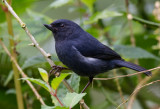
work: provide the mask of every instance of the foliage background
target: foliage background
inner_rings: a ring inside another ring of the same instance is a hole
[[[48,52],[52,54],[52,58],[57,65],[63,65],[57,58],[54,47],[54,40],[52,35],[42,24],[48,24],[57,19],[69,19],[74,21],[104,44],[109,46],[121,55],[125,60],[133,62],[138,62],[138,64],[148,69],[159,66],[160,57],[159,59],[160,41],[160,31],[158,26],[160,22],[160,7],[155,7],[156,0],[129,0],[128,12],[126,8],[126,0],[56,0],[12,0],[12,6],[13,8],[27,25],[29,29],[43,48]],[[29,77],[40,78],[37,68],[41,67],[49,72],[50,68],[49,65],[35,48],[28,46],[30,41],[25,32],[21,28],[15,19],[13,18],[14,41],[17,42],[16,49],[18,53],[18,62]],[[92,109],[112,109],[122,102],[116,85],[116,81],[114,80],[103,81],[95,80],[93,84],[93,88],[89,87],[86,92],[87,94],[84,98],[87,105]],[[10,59],[0,46],[0,104],[2,108],[9,109],[17,109],[16,94],[14,85],[12,65]],[[151,109],[149,108],[158,109],[160,106],[160,83],[156,83],[144,88],[138,94],[133,106],[133,109]],[[30,109],[37,109],[42,107],[36,99],[33,93],[25,82],[21,81],[23,97],[25,104],[25,108]],[[124,98],[127,98],[133,91],[140,81],[137,76],[131,76],[133,77],[120,78],[119,83],[123,93]],[[4,11],[0,7],[0,36],[9,48],[9,40],[12,37],[8,34],[6,18]],[[46,104],[52,106],[51,98],[49,93],[45,91],[42,87],[35,85],[36,88],[42,96]],[[77,92],[82,90],[88,80],[85,77],[81,77],[80,83],[73,80],[72,84],[77,85]],[[116,70],[117,75],[122,74],[130,74],[136,71],[121,68],[123,69]],[[110,72],[98,75],[99,78],[110,77],[115,76],[111,70]],[[132,29],[127,18],[127,13],[131,13],[133,16],[133,20],[131,20]],[[158,80],[160,74],[156,73],[149,81]],[[58,91],[65,90],[64,86],[61,84]],[[139,22],[138,18],[146,20],[143,23]],[[134,35],[135,43],[131,40],[131,35]],[[149,25],[149,22],[155,22],[154,25]],[[75,109],[79,108],[79,105],[76,105]],[[143,80],[144,76],[145,75],[141,75]],[[0,2],[0,3],[2,7],[2,2]],[[80,79],[78,76],[75,77]]]

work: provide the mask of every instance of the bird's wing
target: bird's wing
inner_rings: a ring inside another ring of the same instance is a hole
[[[120,59],[121,59],[120,55],[108,47],[104,45],[97,40],[89,41],[86,40],[86,42],[84,39],[83,43],[77,44],[76,44],[75,48],[76,46],[76,48],[83,56],[88,57],[96,58],[104,60]]]
[[[121,59],[121,56],[117,53],[108,47],[104,45],[104,47],[100,48],[97,49],[99,50],[92,55],[89,55],[92,57],[104,60],[108,60],[117,59]],[[97,50],[96,48],[95,50]],[[94,52],[93,50],[92,52]],[[84,55],[85,55],[85,54],[84,53]]]

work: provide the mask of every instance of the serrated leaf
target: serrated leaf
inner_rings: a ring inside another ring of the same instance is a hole
[[[76,75],[78,74],[73,73],[72,74],[68,80],[67,81],[73,89],[74,91],[78,93],[79,89],[80,81],[80,76]],[[57,93],[58,98],[61,100],[65,97],[68,91],[68,90],[61,81],[61,85],[60,83]],[[55,103],[57,102],[53,99],[55,98],[52,97],[51,98],[54,98],[51,100]],[[58,105],[58,104],[54,104],[57,105]]]
[[[20,78],[23,80],[28,80],[39,85],[45,89],[46,89],[49,93],[50,89],[47,83],[39,79],[29,78]]]
[[[140,59],[145,58],[150,58],[158,60],[160,60],[160,58],[156,56],[141,48],[137,47],[128,46],[120,45],[115,45],[114,48],[114,50],[126,58]]]
[[[108,11],[110,10],[106,9],[101,12],[97,12],[90,17],[89,20],[84,22],[84,24],[89,24],[97,22],[100,18],[101,19],[112,17],[121,16],[124,14],[118,12],[112,11]]]
[[[52,88],[56,90],[60,84],[63,80],[65,78],[69,75],[71,74],[69,73],[62,73],[59,77],[55,78],[51,81],[51,84]]]
[[[92,13],[93,11],[93,5],[96,0],[81,0],[81,2],[85,4],[89,9]]]
[[[63,100],[64,104],[68,107],[71,108],[75,106],[86,94],[87,93],[83,93],[79,94],[74,92],[75,93],[67,93],[67,94]]]
[[[72,0],[56,0],[50,4],[49,7],[50,8],[57,8],[72,2]]]
[[[68,80],[67,80],[69,84],[70,84],[74,91],[78,93],[79,89],[80,81],[80,76],[79,76],[75,73],[74,72]]]
[[[42,78],[45,82],[48,82],[48,75],[47,71],[42,68],[38,68],[40,74]]]

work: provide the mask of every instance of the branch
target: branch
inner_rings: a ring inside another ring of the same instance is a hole
[[[114,79],[118,78],[127,77],[139,74],[149,71],[156,70],[156,69],[160,69],[160,65],[159,67],[157,67],[147,70],[135,73],[126,75],[117,76],[110,78],[92,78],[95,80],[107,80]]]
[[[13,62],[12,63],[11,61],[13,70],[14,78],[14,83],[16,91],[16,92],[17,103],[18,109],[24,109],[24,105],[23,98],[22,90],[20,82],[18,79],[19,79],[19,75],[18,70]],[[12,23],[12,19],[11,15],[9,11],[4,11],[6,16],[6,18],[8,29],[8,34],[13,38],[9,38],[9,46],[11,54],[15,59],[16,61],[17,59],[17,54],[15,42],[13,39],[14,39],[13,27]],[[7,10],[8,10],[6,6],[4,6]],[[11,2],[11,0],[7,0],[10,2]]]
[[[51,55],[50,54],[45,52],[39,45],[38,43],[28,29],[26,25],[19,17],[14,11],[10,5],[8,4],[6,0],[2,0],[2,1],[7,7],[11,14],[14,16],[21,26],[25,31],[31,40],[34,45],[41,53],[43,55],[50,65],[50,66],[54,66],[55,65],[53,61],[51,59]],[[64,78],[63,83],[67,88],[70,92],[74,92],[73,91],[72,87],[68,84],[66,80]],[[89,108],[85,103],[84,101],[82,106],[85,106],[82,108],[86,109],[90,109]]]
[[[129,0],[125,0],[126,9],[128,22],[129,27],[130,31],[130,38],[131,44],[134,48],[136,45],[136,40],[134,34],[132,21],[133,19],[133,17],[129,10]],[[142,78],[141,75],[138,75],[138,81],[141,81]],[[138,60],[135,60],[135,63],[138,64]]]
[[[134,94],[137,94],[140,90],[141,89],[144,87],[148,86],[155,83],[160,82],[160,80],[155,80],[157,81],[153,81],[147,84],[141,86],[135,89],[131,95],[130,95],[128,99],[119,105],[116,109],[120,108],[120,106],[127,102],[133,95],[134,97]],[[133,109],[130,107],[126,108],[129,109]]]
[[[119,92],[122,103],[123,102],[125,101],[121,87],[119,82],[118,78],[115,78],[115,80],[118,92]],[[114,76],[118,75],[117,74],[116,70],[113,71]],[[126,105],[124,104],[123,108],[124,106],[124,109],[126,109]]]
[[[138,89],[144,85],[142,84],[144,84],[152,78],[148,78],[146,77],[136,86],[135,90],[137,90],[134,94],[131,94],[133,95],[129,98],[131,99],[129,100],[127,109],[131,109],[132,106],[136,96],[139,91],[139,90],[136,89]],[[154,76],[159,72],[154,72],[153,75]]]
[[[133,15],[133,20],[137,21],[143,24],[149,25],[157,28],[158,27],[160,27],[160,23],[152,22],[138,17],[134,16]]]
[[[23,78],[27,78],[27,76],[23,71],[15,59],[8,50],[7,48],[4,44],[0,38],[0,44],[8,55],[11,59],[12,61],[15,65]],[[26,80],[26,81],[34,93],[35,95],[42,105],[46,105],[45,104],[42,98],[34,87],[30,81]]]

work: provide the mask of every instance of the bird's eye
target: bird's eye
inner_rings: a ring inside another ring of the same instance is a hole
[[[64,27],[64,24],[60,24],[60,27]]]

